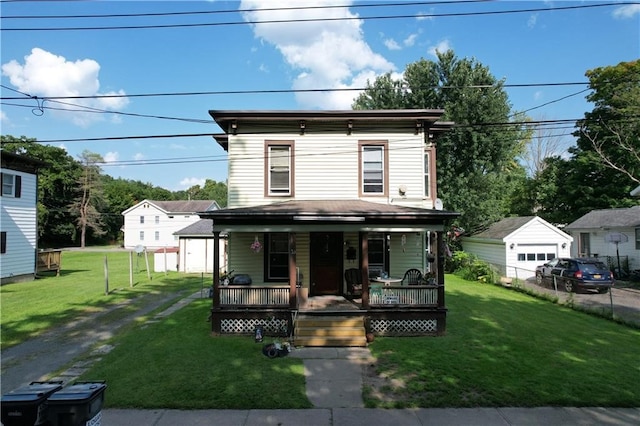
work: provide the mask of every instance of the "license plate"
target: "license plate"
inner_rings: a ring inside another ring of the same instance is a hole
[[[597,274],[592,276],[594,277],[592,278],[597,279],[601,279],[601,275],[599,274]]]

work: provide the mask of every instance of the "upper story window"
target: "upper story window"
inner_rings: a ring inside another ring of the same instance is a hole
[[[140,241],[144,241],[144,231],[140,231],[139,234],[139,239]]]
[[[427,152],[425,152],[424,157],[424,196],[426,197],[430,197],[430,186],[431,182],[430,177],[430,154]]]
[[[388,193],[388,146],[387,142],[361,142],[359,144],[359,168],[360,196],[377,195],[386,196]]]
[[[159,216],[155,216],[155,223],[156,225],[160,223],[160,218]]]
[[[1,173],[2,187],[2,196],[5,196],[19,198],[21,197],[21,176],[7,173]]]
[[[160,239],[160,233],[159,231],[155,231],[155,241],[159,241]]]
[[[265,196],[294,196],[294,168],[293,164],[294,152],[293,142],[281,141],[267,141],[265,145]]]
[[[139,218],[140,222],[140,224],[144,224],[144,216],[140,216]]]

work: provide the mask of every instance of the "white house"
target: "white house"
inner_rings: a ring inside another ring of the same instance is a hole
[[[202,272],[209,273],[213,273],[213,256],[214,250],[213,246],[214,242],[213,235],[213,221],[209,219],[202,219],[174,233],[179,239],[179,248],[178,271],[188,273],[198,273]],[[219,263],[222,270],[227,272],[227,259],[226,238],[222,237],[219,241]]]
[[[640,268],[640,205],[634,207],[594,210],[588,213],[566,226],[565,230],[577,241],[571,255],[575,256],[602,257],[612,269],[618,269],[618,254],[621,258],[621,268],[625,270],[634,270]],[[620,233],[628,241],[615,243]]]
[[[1,239],[0,264],[1,283],[5,283],[23,280],[34,279],[36,271],[37,235],[37,188],[38,182],[37,171],[46,164],[35,159],[2,151],[1,156],[1,205],[0,228]]]
[[[494,265],[504,274],[508,277],[517,278],[526,278],[535,275],[535,267],[556,257],[569,256],[573,237],[541,218],[536,216],[526,217],[509,217],[493,224],[486,230],[462,238],[462,246],[464,251],[476,255],[478,258]]]
[[[219,209],[217,202],[212,200],[168,201],[157,201],[145,199],[123,212],[124,220],[124,247],[131,250],[137,246],[142,246],[148,249],[156,249],[166,247],[178,247],[179,243],[178,238],[174,233],[179,230],[200,220],[197,213]]]

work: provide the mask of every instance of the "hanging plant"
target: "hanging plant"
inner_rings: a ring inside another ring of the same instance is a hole
[[[262,245],[258,239],[258,237],[256,236],[253,243],[250,246],[251,250],[255,252],[255,253],[259,253],[261,251],[262,247]]]

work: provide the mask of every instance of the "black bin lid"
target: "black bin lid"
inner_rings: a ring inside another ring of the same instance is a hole
[[[55,393],[48,398],[47,402],[51,404],[88,401],[103,392],[107,386],[104,382],[81,382],[67,387]]]
[[[16,389],[2,396],[0,400],[2,404],[11,403],[31,403],[45,400],[48,396],[62,388],[62,381],[52,381],[50,382],[32,382],[28,385]]]

